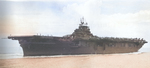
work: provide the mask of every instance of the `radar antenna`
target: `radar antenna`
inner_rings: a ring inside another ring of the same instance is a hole
[[[84,23],[84,17],[80,19],[82,26]]]

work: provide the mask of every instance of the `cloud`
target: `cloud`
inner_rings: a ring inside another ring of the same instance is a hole
[[[83,17],[84,16],[86,21],[89,22],[90,28],[91,26],[91,31],[98,35],[107,36],[124,36],[126,32],[128,35],[125,36],[133,36],[129,34],[129,33],[134,31],[138,31],[137,28],[138,28],[142,25],[143,25],[143,27],[148,25],[143,24],[144,23],[148,24],[149,20],[149,10],[142,10],[138,12],[134,13],[125,13],[127,14],[117,13],[109,15],[105,14],[101,14],[102,1],[98,0],[86,0],[88,1],[84,1],[72,2],[73,3],[68,2],[67,4],[63,5],[55,5],[60,3],[58,1],[57,3],[51,2],[46,3],[44,2],[22,2],[18,3],[14,2],[9,6],[11,6],[13,15],[9,15],[9,17],[7,20],[8,23],[12,22],[11,23],[12,25],[8,24],[12,27],[13,27],[13,30],[11,30],[7,29],[8,32],[6,33],[13,34],[28,34],[26,33],[33,34],[39,33],[48,34],[59,35],[63,34],[62,35],[70,33],[75,29],[73,28],[77,28],[78,24],[80,23],[79,18]],[[62,29],[58,33],[57,29]],[[53,8],[54,4],[56,7],[57,8]],[[4,32],[5,30],[6,26],[1,29],[5,29]],[[130,28],[130,32],[125,30],[129,30]],[[139,33],[135,32],[135,35]],[[65,25],[71,25],[69,26],[65,27],[67,26]],[[100,32],[103,31],[103,33]],[[99,29],[98,31],[96,30]]]
[[[3,1],[76,1],[81,2],[86,1],[88,0],[0,0]],[[102,0],[105,1],[127,1],[125,0]],[[132,1],[150,1],[148,0],[129,0]]]
[[[105,1],[128,1],[126,0],[102,0]],[[148,0],[129,0],[129,2],[134,1],[150,1]]]
[[[103,0],[101,9],[102,11],[101,10],[102,14],[108,14],[106,15],[110,14],[108,15],[113,14],[120,13],[125,14],[130,13],[134,13],[138,12],[142,10],[150,10],[150,4],[149,6],[150,1],[144,1],[140,0],[136,1],[133,0],[127,1],[128,0],[124,1],[120,0],[122,1],[118,0],[120,1],[117,0],[113,1],[104,1]]]
[[[76,15],[83,16],[88,17],[88,18],[92,16],[93,15],[101,14],[100,13],[101,9],[100,8],[102,1],[100,0],[87,0],[86,2],[78,3],[69,4],[65,7],[63,8],[63,12],[68,15],[71,16],[78,16]]]
[[[113,28],[119,28],[118,31],[120,30],[122,32],[128,30],[135,31],[140,30],[138,28],[148,27],[150,24],[149,25],[150,19],[149,21],[150,16],[149,18],[150,14],[150,10],[145,10],[143,11],[142,9],[142,11],[135,13],[121,14],[120,13],[111,15],[102,15],[101,20],[100,19],[101,24],[105,24],[105,26],[109,27],[108,30],[109,28],[112,29],[116,30]],[[124,28],[122,31],[121,28]],[[138,34],[137,32],[136,34]],[[135,30],[132,30],[133,29]]]

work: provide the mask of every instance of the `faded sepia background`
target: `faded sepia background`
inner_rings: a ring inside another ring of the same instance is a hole
[[[80,17],[84,17],[90,28],[92,33],[95,35],[102,37],[116,37],[125,38],[123,37],[132,38],[143,38],[149,42],[150,40],[150,36],[149,38],[150,32],[150,0],[29,0],[1,0],[0,3],[0,52],[1,54],[6,53],[22,53],[22,49],[19,45],[18,41],[14,41],[7,39],[6,40],[7,36],[26,35],[35,35],[39,34],[43,35],[64,36],[62,35],[70,34],[77,28],[80,23]],[[141,51],[143,51],[150,48],[150,44],[148,43],[143,46]]]

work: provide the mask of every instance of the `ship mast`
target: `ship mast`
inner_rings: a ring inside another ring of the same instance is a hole
[[[82,26],[87,26],[87,23],[83,23],[86,21],[84,21],[84,17],[80,19],[81,23],[81,24],[78,25]]]

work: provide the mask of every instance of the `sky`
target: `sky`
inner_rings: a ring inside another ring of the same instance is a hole
[[[1,0],[0,3],[0,38],[7,38],[7,36],[12,35],[14,36],[19,35],[34,35],[39,34],[44,35],[63,36],[67,34],[71,34],[77,28],[80,23],[80,18],[84,17],[85,20],[90,28],[92,33],[100,37],[116,37],[125,38],[123,37],[132,38],[143,38],[149,42],[150,40],[150,36],[149,38],[150,32],[149,30],[150,26],[150,0],[29,0]],[[10,46],[9,45],[11,44],[17,45],[13,47],[18,47],[19,45],[20,44],[15,44],[19,42],[15,42],[9,44],[5,45],[6,46],[2,45],[7,43],[3,41],[0,41],[0,47]],[[146,48],[150,48],[150,44],[148,43],[143,46]]]

